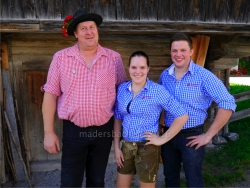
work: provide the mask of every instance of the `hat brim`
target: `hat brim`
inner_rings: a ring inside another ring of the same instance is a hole
[[[94,21],[98,27],[99,26],[100,26],[103,20],[101,16],[97,14],[93,13],[88,13],[73,19],[73,21],[68,25],[67,32],[70,35],[74,35],[74,31],[76,26],[77,26],[78,23],[86,21]]]

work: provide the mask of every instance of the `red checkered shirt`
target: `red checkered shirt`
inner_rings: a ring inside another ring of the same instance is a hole
[[[43,87],[44,91],[58,96],[57,105],[58,118],[68,120],[81,127],[87,127],[92,125],[99,126],[105,124],[112,116],[115,110],[113,110],[116,97],[116,90],[117,86],[126,80],[126,74],[120,54],[112,50],[103,47],[99,45],[93,60],[91,67],[88,67],[81,54],[78,48],[78,44],[75,45],[57,52],[53,58],[49,70],[46,84]]]

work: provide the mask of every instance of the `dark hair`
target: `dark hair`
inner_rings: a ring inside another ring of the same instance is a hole
[[[171,46],[173,42],[178,41],[187,41],[190,48],[191,49],[193,48],[192,44],[192,40],[190,36],[184,33],[179,32],[175,34],[171,37],[170,42],[170,48],[171,50]]]
[[[141,56],[145,58],[147,63],[147,66],[151,66],[149,64],[149,59],[146,53],[142,51],[137,51],[133,53],[132,54],[129,59],[129,62],[128,66],[130,66],[131,60],[133,57],[138,56],[140,57]]]

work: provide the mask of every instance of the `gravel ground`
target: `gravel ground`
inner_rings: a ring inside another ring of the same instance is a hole
[[[39,172],[35,172],[31,173],[31,177],[30,180],[33,187],[60,187],[60,170],[55,170],[53,171]],[[110,163],[107,168],[106,170],[105,183],[105,187],[109,187],[110,188],[115,187],[116,175],[116,167],[117,167],[115,163]],[[242,187],[240,188],[246,187],[250,187],[250,169],[246,174],[246,181],[239,182],[232,185],[226,186],[226,188],[235,187]],[[11,187],[29,187],[28,183],[24,181],[21,181],[15,184],[11,181],[6,182],[2,187],[4,188]],[[158,174],[158,179],[156,185],[156,187],[164,188],[164,180],[162,164],[160,164],[160,168]],[[138,180],[135,175],[132,183],[130,187],[139,187],[139,183]],[[85,185],[85,181],[84,179],[83,186],[84,187]],[[182,174],[183,179],[184,178],[184,174]]]
[[[33,187],[60,187],[60,175],[61,171],[59,170],[55,170],[53,171],[39,172],[35,172],[31,173],[31,177],[30,180]],[[105,183],[105,187],[115,187],[116,175],[116,169],[117,167],[115,163],[109,163],[107,168],[106,170]],[[29,187],[28,183],[24,181],[21,181],[15,184],[13,182],[9,181],[1,187]],[[160,164],[160,168],[158,173],[159,175],[157,183],[157,187],[164,187],[164,179],[162,167],[162,164]],[[139,182],[135,175],[131,186],[139,187]],[[85,185],[85,181],[84,179],[83,186],[84,187]]]

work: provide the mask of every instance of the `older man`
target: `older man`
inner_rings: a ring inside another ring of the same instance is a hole
[[[98,27],[102,22],[102,17],[94,13],[89,13],[84,9],[80,9],[70,18],[66,24],[66,30],[68,35],[74,35],[78,41],[74,46],[58,51],[54,56],[49,69],[47,81],[43,88],[45,92],[42,109],[44,122],[44,147],[50,154],[57,154],[60,149],[59,141],[57,136],[54,131],[54,117],[57,108],[58,117],[63,120],[63,137],[62,158],[61,165],[62,169],[61,174],[61,187],[81,187],[84,175],[84,171],[86,171],[86,187],[104,187],[104,182],[105,172],[112,142],[113,117],[113,107],[116,96],[116,87],[126,80],[126,74],[120,54],[112,50],[102,47],[98,42],[99,40]]]

